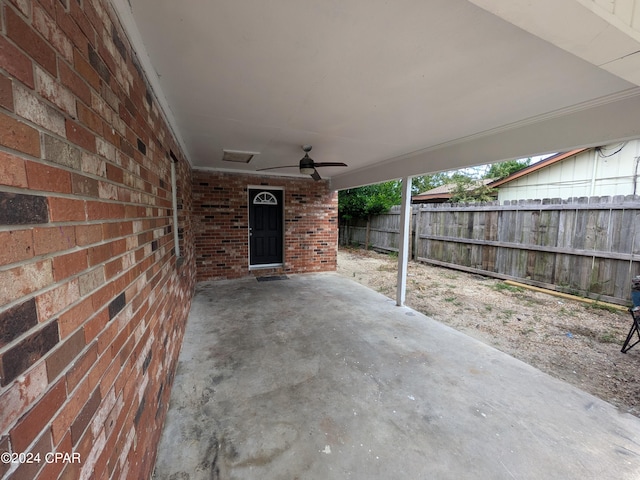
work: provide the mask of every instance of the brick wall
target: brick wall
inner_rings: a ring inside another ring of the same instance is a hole
[[[0,463],[0,477],[20,479],[91,478],[149,478],[194,286],[195,263],[189,213],[192,207],[191,172],[167,126],[126,38],[107,0],[0,0],[0,452],[41,454],[40,461],[23,465]],[[174,253],[170,169],[171,155],[177,160],[181,248],[184,258],[178,263]],[[49,452],[77,453],[80,463],[46,463],[44,455]]]
[[[337,220],[337,193],[330,191],[327,182],[283,177],[269,177],[263,178],[253,175],[193,171],[193,225],[196,248],[197,279],[201,281],[225,278],[236,278],[249,275],[265,275],[327,271],[336,270],[338,229]],[[248,185],[284,187],[284,220],[285,226],[284,267],[249,271],[248,264]]]

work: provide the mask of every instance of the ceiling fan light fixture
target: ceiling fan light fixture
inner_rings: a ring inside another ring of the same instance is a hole
[[[308,151],[311,149],[308,146],[309,150],[305,150],[305,155],[300,161],[299,166],[299,170],[301,174],[312,175],[315,171],[314,161],[308,155]]]
[[[309,157],[308,153],[313,148],[309,145],[303,145],[303,150],[305,153],[304,157],[300,160],[298,166],[300,174],[305,175],[310,175],[314,181],[319,181],[323,179],[318,172],[317,167],[347,167],[347,164],[340,162],[316,162],[311,158]],[[269,167],[258,169],[256,171],[262,171],[283,168],[292,168],[296,165],[283,165],[281,166]]]

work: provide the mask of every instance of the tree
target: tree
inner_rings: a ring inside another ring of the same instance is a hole
[[[412,194],[418,194],[448,183],[449,183],[449,176],[444,172],[441,172],[434,174],[417,176],[412,178]]]
[[[366,219],[367,223],[365,239],[365,245],[369,249],[369,242],[370,220],[372,216],[387,212],[393,206],[401,203],[401,182],[397,181],[389,181],[387,182],[339,191],[338,198],[338,213],[341,224],[346,224],[354,219]]]
[[[458,171],[451,174],[450,183],[454,185],[451,191],[452,196],[449,201],[452,203],[468,203],[485,202],[494,200],[495,189],[490,188],[484,183],[484,179],[478,179],[464,173]]]
[[[531,158],[524,160],[513,160],[491,164],[487,170],[482,174],[478,171],[479,167],[472,171],[466,170],[453,172],[449,178],[449,182],[454,184],[450,201],[452,203],[471,203],[493,201],[495,198],[495,189],[489,187],[482,181],[488,179],[497,180],[508,176],[526,167],[530,164]]]
[[[373,215],[377,215],[386,212],[394,205],[401,203],[401,182],[397,181],[390,181],[382,183],[349,189],[339,192],[338,197],[339,215],[341,220],[346,221],[361,218],[368,218]]]
[[[471,167],[456,171],[417,176],[412,179],[412,194],[417,194],[447,184],[453,183],[451,203],[464,202],[468,203],[490,201],[494,199],[494,190],[481,183],[481,179],[498,179],[503,178],[529,165],[532,159],[516,160],[495,163],[489,166]],[[342,222],[358,219],[367,219],[371,216],[386,212],[393,206],[401,203],[401,181],[394,180],[386,182],[339,191],[338,201],[339,205],[339,216]]]
[[[513,160],[491,164],[484,176],[484,178],[490,178],[495,180],[504,178],[530,165],[531,161],[531,157],[527,159],[519,160]]]

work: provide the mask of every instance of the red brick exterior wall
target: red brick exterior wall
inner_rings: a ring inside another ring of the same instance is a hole
[[[107,0],[0,0],[0,452],[41,454],[37,462],[20,464],[0,463],[0,477],[16,479],[99,478],[150,478],[194,285],[195,263],[191,223],[191,171],[176,143],[143,76],[126,37]],[[174,255],[170,164],[172,151],[177,160],[182,260]],[[76,453],[77,463],[46,463],[45,454],[52,452]]]
[[[0,287],[0,452],[33,454],[34,463],[0,463],[0,477],[13,479],[150,478],[195,281],[269,274],[334,270],[336,266],[337,223],[337,195],[329,190],[327,183],[301,179],[192,171],[165,120],[108,0],[0,0]],[[285,207],[285,267],[248,272],[248,184],[284,187]],[[180,259],[175,256],[170,164],[176,160]],[[80,461],[47,463],[46,453],[71,453]]]
[[[285,177],[260,177],[252,175],[211,172],[207,171],[193,171],[193,225],[196,248],[197,281],[235,278],[251,275],[266,275],[328,271],[336,270],[338,232],[337,209],[337,193],[330,191],[327,182]],[[249,270],[248,249],[248,186],[284,187],[284,266],[280,268]]]

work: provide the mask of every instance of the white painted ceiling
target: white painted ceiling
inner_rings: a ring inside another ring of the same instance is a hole
[[[640,54],[640,44],[633,31],[615,27],[611,21],[584,5],[590,0],[476,0],[184,0],[112,0],[159,99],[195,168],[249,171],[283,165],[296,165],[303,154],[301,144],[312,144],[311,157],[318,162],[346,162],[349,168],[320,168],[322,178],[331,178],[333,188],[346,188],[362,184],[613,141],[640,136]],[[259,152],[249,164],[222,162],[223,149]],[[297,167],[269,172],[297,175]]]

